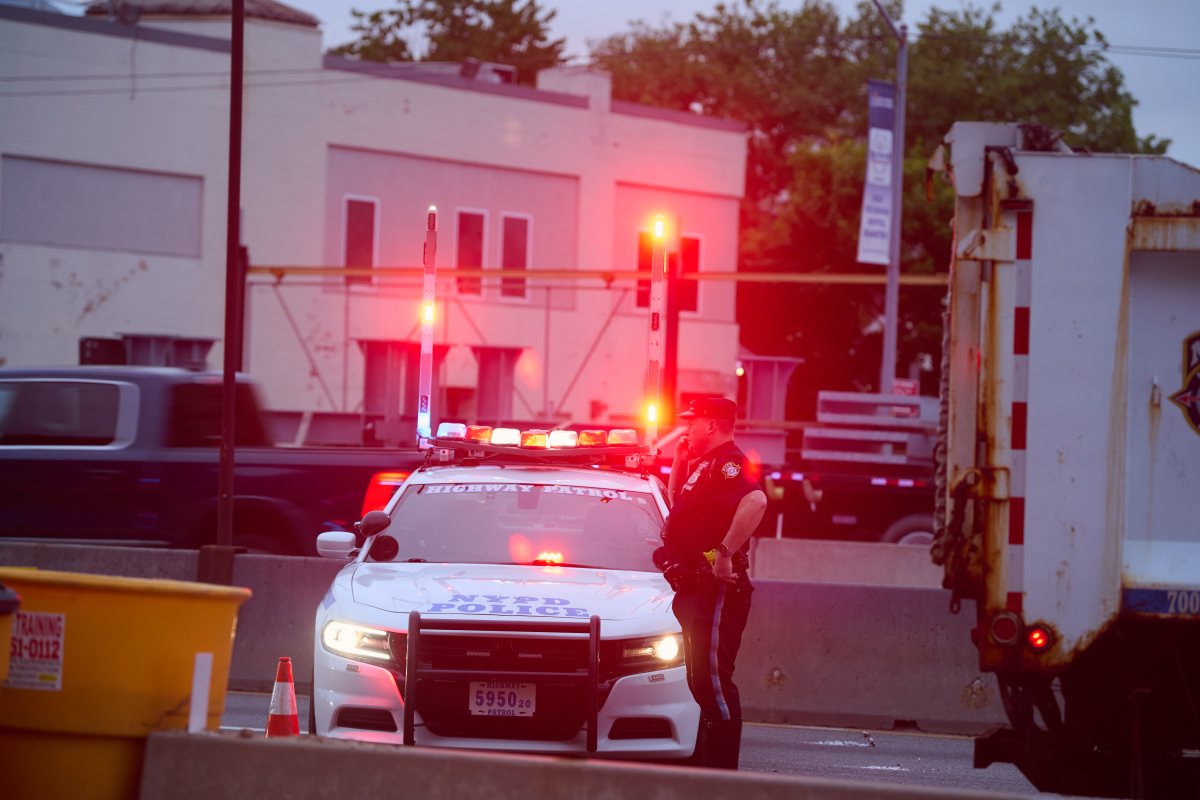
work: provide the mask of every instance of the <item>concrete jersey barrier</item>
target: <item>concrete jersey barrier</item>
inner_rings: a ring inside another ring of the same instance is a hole
[[[741,691],[745,717],[748,721],[888,729],[910,727],[934,733],[976,734],[1006,720],[993,675],[979,672],[976,652],[969,639],[974,615],[968,603],[958,616],[948,613],[949,593],[941,589],[767,580],[758,580],[735,677]],[[228,687],[235,690],[270,691],[279,656],[291,656],[298,690],[307,692],[311,682],[314,612],[341,561],[239,554],[235,559],[234,584],[250,588],[254,595],[240,610]],[[197,554],[192,551],[89,547],[0,542],[0,564],[136,577],[195,579]]]
[[[527,800],[531,798],[587,797],[602,800],[641,798],[656,800],[866,800],[963,800],[969,798],[1016,799],[1019,795],[969,792],[931,787],[914,787],[656,765],[631,764],[534,756],[500,755],[434,749],[398,747],[302,737],[271,739],[224,734],[155,733],[150,736],[142,777],[140,800],[211,800],[215,797],[285,797],[291,800],[322,800],[333,797],[373,798],[405,795],[460,800]]]

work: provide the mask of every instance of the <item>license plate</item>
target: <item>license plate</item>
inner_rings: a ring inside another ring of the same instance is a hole
[[[533,715],[535,708],[535,684],[529,683],[498,681],[485,681],[481,682],[470,682],[468,704],[471,715],[522,717]]]

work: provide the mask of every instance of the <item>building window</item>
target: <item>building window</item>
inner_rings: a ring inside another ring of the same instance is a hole
[[[653,249],[651,233],[646,232],[640,232],[638,240],[638,259],[637,268],[639,272],[650,273]],[[636,297],[636,305],[640,308],[645,308],[649,306],[651,284],[650,280],[639,280],[637,284]]]
[[[695,276],[699,271],[701,243],[699,238],[683,236],[680,239],[680,274]],[[698,296],[699,282],[695,280],[679,280],[676,284],[679,311],[698,312]]]
[[[700,238],[683,236],[679,240],[680,248],[678,253],[668,253],[668,263],[670,269],[679,269],[680,274],[695,274],[699,272],[700,254]],[[698,310],[698,280],[678,280],[676,284],[676,297],[679,311],[689,311],[694,312]],[[638,248],[638,271],[649,273],[652,259],[652,238],[649,232],[640,232]],[[647,279],[637,281],[636,306],[642,308],[649,308],[651,282]]]
[[[375,200],[347,198],[345,207],[344,266],[357,268],[374,267],[376,261],[377,205]],[[346,276],[345,284],[357,284],[370,283],[372,278],[363,276]]]
[[[507,272],[516,272],[525,273],[529,267],[531,221],[529,217],[505,215],[502,219],[502,250],[501,269]],[[504,277],[501,281],[500,293],[502,297],[525,298],[527,290],[525,277]]]
[[[485,215],[480,212],[459,211],[457,215],[457,230],[456,267],[462,269],[483,269],[483,261],[485,230]],[[459,294],[481,295],[481,277],[459,277],[456,282]]]

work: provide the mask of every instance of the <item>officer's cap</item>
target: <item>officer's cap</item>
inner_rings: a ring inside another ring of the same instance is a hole
[[[735,401],[722,397],[703,397],[692,400],[688,409],[676,415],[680,419],[688,420],[694,418],[700,417],[731,422],[735,421],[737,407]]]

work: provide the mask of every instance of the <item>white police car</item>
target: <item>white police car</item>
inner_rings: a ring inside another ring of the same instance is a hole
[[[603,443],[603,432],[535,432],[442,425],[431,450],[449,463],[430,463],[411,474],[384,509],[364,517],[359,535],[328,531],[317,539],[321,555],[351,559],[336,577],[316,613],[311,730],[323,736],[373,742],[642,759],[688,758],[694,752],[700,713],[687,687],[678,623],[671,611],[672,591],[651,560],[667,513],[663,484],[645,468],[631,431],[611,431],[611,443]],[[605,466],[615,456],[621,467]]]

